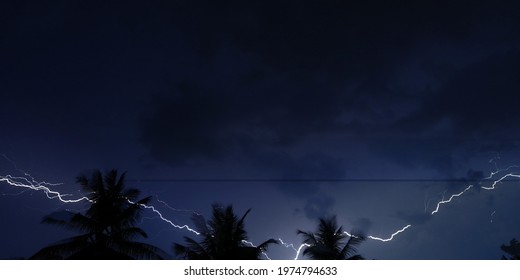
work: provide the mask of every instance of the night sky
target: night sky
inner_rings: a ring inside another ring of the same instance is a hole
[[[501,259],[500,245],[520,236],[520,184],[517,179],[498,184],[496,190],[480,190],[480,184],[491,185],[484,178],[499,169],[520,163],[520,35],[520,4],[502,1],[185,1],[3,1],[0,5],[0,175],[23,175],[22,169],[39,181],[64,183],[54,189],[79,198],[76,176],[98,169],[127,171],[127,185],[154,197],[152,203],[175,223],[192,225],[190,209],[209,216],[212,203],[232,204],[239,215],[252,208],[245,225],[253,244],[275,237],[298,246],[302,240],[296,229],[315,230],[318,218],[335,215],[346,231],[359,230],[371,235],[386,238],[409,223],[413,226],[386,243],[370,240],[361,245],[358,252],[368,259]],[[77,233],[41,223],[42,217],[57,211],[83,211],[87,204],[67,204],[47,199],[43,192],[28,191],[0,181],[0,259],[27,258],[49,244]],[[192,233],[171,227],[152,212],[146,210],[140,225],[150,235],[146,242],[157,245],[175,257],[170,247]],[[296,252],[281,246],[270,246],[269,255],[275,259],[292,259]],[[436,215],[430,215],[439,201],[464,190],[470,184],[477,186],[442,207]],[[507,170],[520,173],[520,167]]]

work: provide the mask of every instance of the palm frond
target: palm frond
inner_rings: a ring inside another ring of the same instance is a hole
[[[121,191],[122,190],[118,188],[117,181],[117,170],[113,169],[105,173],[104,178],[104,182],[108,190],[112,190],[117,193]]]
[[[318,229],[316,232],[307,232],[299,230],[296,233],[303,236],[303,242],[310,245],[304,249],[303,254],[308,256],[312,259],[319,260],[350,259],[361,259],[362,257],[356,254],[358,245],[366,239],[362,234],[357,233],[352,235],[347,242],[343,241],[347,238],[347,234],[343,233],[343,228],[337,224],[335,215],[329,218],[319,218]]]
[[[145,231],[140,228],[136,227],[131,227],[129,228],[125,228],[114,233],[114,237],[115,239],[128,240],[132,240],[139,237],[146,238],[148,237]]]
[[[187,258],[192,259],[195,257],[195,259],[210,259],[210,255],[204,247],[196,241],[191,238],[187,237],[184,237],[185,241],[187,244],[187,246],[182,245],[177,243],[174,243],[174,248],[173,246],[174,252],[178,255],[182,255]]]
[[[156,247],[148,244],[132,241],[136,238],[147,238],[146,232],[135,226],[143,209],[141,205],[146,205],[152,197],[143,198],[132,204],[127,199],[137,200],[140,192],[136,189],[124,189],[125,173],[118,177],[117,170],[106,171],[104,178],[100,170],[95,170],[89,178],[83,175],[77,176],[77,181],[85,191],[89,193],[89,198],[94,200],[85,214],[77,213],[67,219],[56,218],[51,215],[44,217],[43,222],[64,227],[70,229],[84,232],[84,235],[65,240],[40,250],[34,257],[57,257],[66,258],[70,256],[74,258],[105,258],[125,258],[129,257],[146,258],[161,258],[168,255]]]
[[[194,215],[192,219],[197,229],[200,233],[201,238],[199,242],[185,236],[186,245],[174,243],[173,248],[175,253],[189,259],[219,259],[223,260],[236,259],[258,259],[260,254],[271,244],[278,244],[278,240],[270,239],[256,247],[248,247],[243,244],[243,240],[247,240],[247,233],[245,230],[245,219],[252,209],[247,210],[244,215],[240,218],[236,216],[231,205],[224,208],[219,204],[212,204],[212,216],[210,220],[206,221],[202,215]]]
[[[64,259],[73,254],[89,246],[90,244],[89,242],[90,234],[85,234],[78,236],[74,237],[63,240],[49,246],[43,248],[31,257],[31,259],[55,259],[57,258]]]
[[[151,199],[151,196],[150,196],[133,203],[129,203],[127,200],[121,202],[122,204],[123,209],[121,209],[121,213],[118,215],[117,219],[123,226],[127,226],[135,224],[139,219],[141,215],[143,205],[147,205]]]
[[[199,232],[203,235],[208,235],[210,231],[208,228],[206,219],[201,215],[199,214],[195,214],[192,216],[192,220],[198,232]]]
[[[95,228],[95,224],[92,220],[85,216],[79,213],[73,214],[71,212],[71,216],[68,220],[60,219],[56,218],[51,215],[46,216],[42,219],[42,223],[60,226],[70,230],[77,230],[85,232],[91,231]]]
[[[251,211],[253,209],[249,208],[240,219],[238,222],[238,224],[243,225],[244,223],[244,221],[247,216]],[[231,210],[232,212],[232,209]],[[234,214],[233,215],[234,217]]]
[[[272,244],[279,244],[279,241],[274,239],[268,239],[268,240],[256,246],[256,248],[257,248],[262,252],[266,251],[268,246]]]
[[[366,240],[366,238],[363,234],[359,233],[353,233],[344,246],[340,253],[340,257],[343,259],[362,259],[362,257],[361,256],[356,254],[357,252],[357,246],[359,245]]]
[[[93,172],[91,180],[89,181],[89,185],[93,192],[100,196],[101,196],[105,195],[106,189],[101,171],[97,170]]]
[[[118,179],[116,184],[115,182],[115,185],[120,191],[124,189],[125,189],[125,183],[126,171],[120,175],[119,180]],[[139,191],[136,189],[130,188],[130,190],[134,190]]]
[[[123,240],[116,243],[113,246],[116,251],[128,255],[137,259],[163,259],[168,254],[159,248],[155,246],[148,244],[140,242]]]
[[[132,188],[127,188],[129,189],[125,189],[122,193],[122,196],[132,201],[136,200],[139,196],[140,195],[140,191],[138,189]],[[142,202],[142,204],[148,204],[149,202],[149,201],[147,202]]]
[[[303,243],[304,243],[308,244],[312,246],[318,244],[318,240],[316,238],[315,234],[312,232],[306,232],[301,230],[297,230],[297,235],[303,235],[303,239],[304,237]]]

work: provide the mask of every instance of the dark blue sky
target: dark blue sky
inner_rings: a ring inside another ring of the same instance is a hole
[[[224,3],[209,1],[7,1],[0,3],[0,154],[0,175],[21,174],[17,168],[30,173],[36,180],[65,183],[56,189],[79,196],[74,177],[94,169],[128,171],[128,184],[155,198],[153,203],[175,222],[191,224],[189,212],[168,210],[160,201],[179,209],[191,209],[208,215],[212,202],[232,203],[240,214],[253,207],[245,225],[254,243],[272,237],[300,245],[296,229],[314,230],[317,218],[335,214],[346,230],[359,229],[370,235],[386,237],[409,223],[412,227],[388,243],[366,241],[359,252],[369,259],[497,259],[501,257],[500,245],[520,236],[518,209],[519,184],[508,181],[492,191],[472,189],[431,217],[436,202],[479,182],[496,169],[519,163],[519,123],[520,57],[520,5],[490,1],[358,1],[231,1]],[[20,189],[0,181],[0,258],[28,257],[42,247],[75,233],[39,223],[44,215],[64,209],[81,210],[85,205],[73,205],[47,200],[42,192],[19,193]],[[190,233],[170,227],[149,211],[141,225],[150,235],[149,241],[170,252],[171,245]],[[294,251],[279,246],[271,248],[273,258],[294,258]]]

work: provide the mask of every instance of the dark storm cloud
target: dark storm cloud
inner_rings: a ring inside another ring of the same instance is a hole
[[[430,213],[424,212],[425,213],[408,212],[399,211],[396,216],[401,219],[405,221],[406,223],[411,224],[415,226],[418,226],[424,224],[432,219],[433,216]]]
[[[309,199],[305,204],[303,209],[305,214],[308,219],[312,220],[316,220],[320,218],[326,217],[331,215],[331,210],[333,209],[335,201],[334,199],[328,196],[324,195],[316,196]]]
[[[362,1],[362,3],[322,1],[278,1],[274,2],[264,1],[255,4],[233,1],[224,4],[205,1],[184,2],[178,10],[175,19],[183,31],[201,53],[213,54],[222,44],[230,43],[246,51],[258,54],[270,65],[278,69],[288,69],[305,72],[322,68],[334,70],[344,78],[353,74],[360,75],[380,71],[381,67],[400,57],[422,37],[431,36],[454,38],[464,37],[472,30],[471,22],[481,11],[481,7],[453,4],[440,5],[436,2],[404,3]],[[461,13],[467,17],[460,18]],[[436,15],[432,10],[441,13]]]
[[[313,135],[347,135],[369,145],[378,156],[392,160],[406,167],[433,168],[446,177],[460,176],[460,158],[464,159],[469,152],[484,144],[499,145],[502,138],[475,144],[467,139],[496,132],[504,134],[507,125],[494,126],[489,115],[493,114],[509,120],[516,100],[504,97],[518,87],[514,78],[518,60],[516,52],[495,47],[506,39],[516,45],[510,23],[518,21],[513,8],[466,3],[441,4],[437,2],[364,4],[284,1],[273,6],[263,3],[248,6],[241,2],[201,4],[196,1],[178,4],[172,21],[196,56],[202,61],[187,74],[181,75],[169,96],[158,98],[142,126],[142,142],[156,159],[172,164],[201,160],[230,158],[252,158],[250,151],[261,151],[270,154],[284,154]],[[505,98],[492,98],[490,89]],[[503,107],[504,99],[510,101]]]
[[[503,53],[494,54],[457,70],[447,79],[439,90],[423,99],[423,103],[419,110],[403,121],[402,126],[420,132],[426,128],[430,128],[445,121],[445,131],[458,138],[463,140],[477,137],[481,139],[498,140],[503,137],[518,138],[517,131],[508,129],[512,123],[516,122],[520,119],[520,115],[515,105],[520,100],[517,93],[520,88],[520,83],[515,75],[520,69],[520,53],[516,50],[510,50]]]
[[[192,83],[177,86],[177,92],[171,97],[158,97],[150,115],[144,118],[142,129],[142,141],[150,150],[153,156],[164,162],[171,163],[185,162],[193,158],[216,159],[244,155],[258,158],[258,161],[265,161],[270,157],[277,157],[269,151],[274,149],[284,162],[290,153],[282,150],[302,142],[310,135],[337,129],[336,119],[340,112],[341,96],[330,94],[322,94],[313,88],[302,89],[297,86],[288,89],[286,85],[259,93],[243,94],[239,91],[226,91],[220,88],[215,89],[198,86]],[[234,81],[229,81],[232,87]]]
[[[456,166],[472,155],[494,156],[492,153],[507,152],[517,147],[520,135],[513,127],[520,119],[520,114],[515,105],[519,102],[517,93],[520,89],[520,83],[514,76],[520,69],[520,57],[518,51],[508,51],[504,53],[494,54],[479,61],[468,65],[458,70],[435,91],[425,96],[415,112],[386,128],[388,137],[382,141],[378,139],[374,140],[373,148],[381,155],[398,160],[402,164],[410,167],[418,163],[432,166],[448,177],[460,176],[465,174],[456,175],[454,171],[461,167],[465,173],[464,167]]]
[[[365,218],[359,218],[352,222],[352,229],[350,229],[350,231],[361,232],[369,232],[373,224],[373,222],[371,219]]]
[[[484,172],[482,171],[476,171],[472,169],[469,169],[467,173],[467,177],[466,177],[468,181],[472,182],[476,182],[481,180],[484,179]]]

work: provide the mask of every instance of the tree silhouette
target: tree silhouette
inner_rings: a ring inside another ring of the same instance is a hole
[[[510,242],[510,244],[508,245],[501,245],[500,249],[509,255],[509,257],[503,256],[502,255],[502,259],[507,260],[520,260],[520,244],[517,240],[513,238]]]
[[[89,178],[82,176],[77,177],[77,181],[92,203],[85,213],[71,213],[65,218],[58,218],[54,215],[45,216],[42,222],[81,232],[78,236],[66,239],[44,248],[34,255],[32,259],[132,259],[136,258],[155,259],[160,259],[167,254],[157,247],[133,240],[139,237],[146,238],[147,234],[140,228],[135,226],[140,216],[143,206],[150,202],[151,196],[138,200],[139,190],[132,188],[125,188],[125,172],[119,178],[116,169],[106,172],[104,178],[100,171],[96,169]]]
[[[336,217],[334,216],[329,218],[320,218],[317,232],[307,232],[299,230],[296,233],[303,235],[303,243],[310,245],[303,250],[303,256],[307,255],[314,260],[356,260],[365,259],[360,255],[356,254],[358,245],[365,240],[365,237],[360,234],[352,234],[350,237],[344,233],[343,229],[337,225]],[[348,241],[344,241],[348,236]]]
[[[184,258],[192,260],[256,260],[261,258],[261,254],[265,251],[270,244],[278,244],[278,240],[270,239],[255,247],[248,246],[243,242],[248,239],[247,233],[244,228],[244,220],[251,210],[247,210],[245,214],[239,219],[234,213],[232,206],[230,205],[225,208],[215,203],[212,207],[212,218],[208,222],[202,215],[194,215],[192,219],[197,229],[201,236],[200,242],[188,237],[184,237],[186,245],[174,243],[173,248],[175,254]]]

